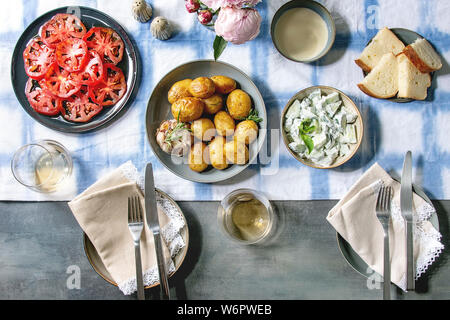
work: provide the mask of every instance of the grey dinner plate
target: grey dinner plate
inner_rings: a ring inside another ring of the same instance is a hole
[[[111,17],[100,11],[90,8],[77,6],[75,7],[61,7],[48,12],[35,19],[25,30],[16,44],[12,58],[11,67],[11,77],[12,85],[18,100],[24,109],[30,116],[43,125],[47,127],[58,131],[72,133],[78,133],[90,131],[99,128],[118,116],[125,107],[130,102],[137,92],[140,69],[141,68],[137,50],[123,27]],[[67,121],[60,115],[53,117],[38,114],[30,105],[25,94],[25,87],[28,77],[24,69],[23,52],[30,40],[39,34],[40,27],[58,13],[69,13],[79,15],[81,20],[88,30],[94,27],[108,27],[116,31],[122,39],[125,45],[123,58],[118,64],[125,76],[127,83],[127,91],[120,101],[113,106],[105,108],[88,122],[84,123],[78,123]]]
[[[86,234],[84,232],[83,238],[84,246],[84,250],[89,262],[95,271],[106,281],[113,285],[117,286],[117,284],[111,276],[101,259],[96,249]],[[180,250],[173,260],[175,265],[175,271],[168,276],[171,277],[180,267],[184,261],[188,250],[189,242],[189,235],[188,226],[185,218],[181,209],[172,198],[165,193],[160,190],[156,188],[155,190],[165,199],[171,202],[174,207],[178,209],[182,216],[185,221],[185,225],[181,231],[181,236],[185,242],[185,246]],[[153,285],[145,288],[150,288],[159,285],[159,281]]]
[[[419,38],[424,38],[424,37],[417,33],[413,31],[407,29],[401,28],[390,28],[391,31],[407,46],[413,43]],[[393,98],[386,99],[397,103],[406,103],[410,102],[415,101],[414,99],[393,97]],[[363,74],[365,77],[368,73],[364,71],[363,70]],[[370,44],[372,40],[370,40],[367,45],[369,45]],[[434,73],[432,73],[431,76],[433,80],[433,77]]]
[[[370,277],[374,272],[362,259],[352,248],[350,244],[338,233],[336,233],[337,237],[337,241],[339,249],[344,258],[352,268],[362,275],[366,277]],[[413,183],[413,188],[415,193],[421,197],[426,201],[432,206],[433,206],[431,201],[421,188],[414,184]],[[435,229],[439,231],[439,221],[436,213],[430,217],[430,222],[434,227]],[[399,179],[392,177],[398,182]]]
[[[267,118],[265,106],[263,99],[257,87],[247,75],[237,68],[227,63],[211,60],[196,60],[179,66],[165,75],[156,86],[152,93],[148,103],[146,115],[146,127],[148,139],[153,152],[162,164],[170,171],[178,176],[191,181],[205,183],[213,183],[226,180],[240,173],[252,163],[256,162],[257,156],[265,141],[267,124]],[[178,163],[184,160],[180,158],[173,160],[170,155],[161,150],[156,141],[155,134],[162,121],[173,118],[171,112],[171,106],[168,100],[168,92],[172,85],[176,82],[187,78],[194,79],[201,76],[210,77],[216,75],[222,75],[227,76],[233,79],[237,82],[237,87],[248,93],[252,100],[252,105],[256,110],[263,121],[258,124],[260,128],[258,138],[255,142],[250,145],[249,150],[250,154],[249,161],[246,165],[230,165],[226,170],[209,169],[201,173],[194,172],[189,167],[187,163]]]

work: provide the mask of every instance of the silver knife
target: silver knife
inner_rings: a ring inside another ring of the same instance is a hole
[[[162,298],[165,299],[170,299],[169,288],[168,283],[166,266],[160,232],[160,227],[158,215],[157,206],[155,195],[155,189],[153,172],[151,163],[148,163],[146,167],[145,176],[145,202],[146,218],[149,229],[153,232],[157,260]]]
[[[413,252],[413,202],[412,179],[412,155],[411,151],[408,151],[405,157],[401,181],[401,191],[400,195],[401,213],[406,222],[406,257],[407,291],[415,291],[415,272]]]

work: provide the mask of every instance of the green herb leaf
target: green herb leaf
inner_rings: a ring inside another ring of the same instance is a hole
[[[311,119],[303,120],[299,127],[299,134],[301,138],[304,142],[308,149],[310,154],[314,148],[314,143],[312,139],[308,134],[316,130],[316,126],[312,125],[312,123]]]
[[[176,125],[168,135],[166,136],[165,141],[167,143],[171,146],[171,142],[174,141],[178,140],[183,137],[181,136],[183,135],[175,135],[180,132],[179,131],[183,130],[187,130],[191,132],[192,132],[192,130],[186,126],[186,123],[180,122],[179,119],[181,111],[178,114],[177,120],[177,124]]]
[[[217,60],[220,56],[226,47],[228,43],[226,40],[225,40],[220,36],[216,36],[214,41],[213,43],[214,55],[214,59]]]
[[[308,128],[304,129],[304,133],[310,133],[316,130],[316,126],[309,126],[311,127],[306,127]]]
[[[307,147],[309,151],[309,155],[313,150],[314,148],[314,144],[313,141],[311,137],[305,134],[301,134],[300,136],[304,142]]]
[[[259,117],[258,112],[256,109],[252,109],[249,114],[247,118],[243,119],[244,120],[251,120],[255,122],[255,123],[259,123],[263,121],[263,119]]]

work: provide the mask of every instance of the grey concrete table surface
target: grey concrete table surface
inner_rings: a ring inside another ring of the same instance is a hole
[[[268,246],[241,246],[232,242],[221,233],[217,224],[216,215],[218,202],[179,202],[187,219],[190,233],[190,240],[188,254],[181,268],[170,280],[171,294],[178,299],[379,299],[383,296],[381,290],[367,288],[366,279],[351,268],[342,257],[338,249],[334,230],[325,220],[326,214],[337,201],[294,201],[290,202],[273,202],[278,214],[284,221],[274,242]],[[135,295],[125,296],[115,287],[104,281],[90,266],[83,249],[82,232],[65,202],[28,203],[0,202],[0,299],[135,299]],[[450,299],[450,267],[447,248],[418,283],[416,292],[406,293],[393,289],[395,299]],[[444,245],[449,246],[449,223],[450,201],[435,201]],[[79,270],[80,288],[67,288],[72,274]],[[159,293],[158,288],[146,290],[147,299],[155,299]]]

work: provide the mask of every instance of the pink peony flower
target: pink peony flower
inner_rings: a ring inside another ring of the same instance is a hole
[[[215,11],[222,7],[226,7],[231,6],[238,8],[242,8],[244,5],[249,6],[253,6],[260,2],[262,0],[203,0],[202,3]]]
[[[198,0],[185,0],[185,6],[188,12],[191,13],[195,12],[200,8],[200,4]]]
[[[196,13],[198,14],[198,19],[200,23],[204,25],[205,25],[212,21],[213,15],[210,10],[200,10]]]
[[[262,19],[257,10],[248,8],[242,9],[234,7],[224,7],[219,12],[215,25],[215,31],[217,35],[223,37],[223,39],[234,44],[242,44],[248,41],[252,40],[258,36]]]
[[[221,7],[223,6],[224,0],[202,0],[202,3],[208,7],[214,10],[215,11]]]

